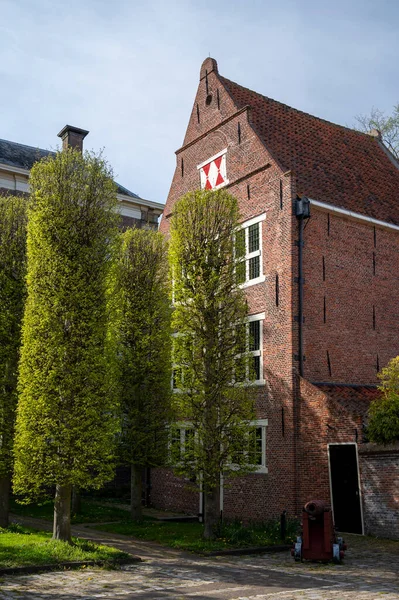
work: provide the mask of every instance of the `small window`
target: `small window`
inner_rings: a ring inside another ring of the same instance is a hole
[[[266,464],[266,430],[268,423],[267,418],[251,422],[251,426],[242,446],[231,459],[233,464],[242,462],[239,457],[245,456],[250,464],[256,467],[254,473],[267,473],[268,471]]]
[[[194,429],[190,423],[180,423],[171,427],[170,432],[169,450],[170,460],[173,465],[177,465],[183,462],[192,462],[194,459],[194,453],[195,433]]]
[[[240,327],[244,328],[244,332],[237,329],[240,340],[242,340],[242,347],[236,359],[234,379],[235,383],[239,383],[252,382],[262,386],[265,382],[263,376],[263,321],[265,317],[264,313],[254,315],[250,315],[246,323]]]
[[[262,271],[262,221],[266,219],[264,214],[252,220],[242,224],[240,228],[236,233],[235,245],[237,282],[245,287],[265,281],[265,277]]]

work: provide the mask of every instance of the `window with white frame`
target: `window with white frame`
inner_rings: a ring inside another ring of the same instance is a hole
[[[189,423],[178,423],[170,428],[170,443],[169,447],[171,460],[172,464],[177,465],[183,461],[188,462],[194,460],[194,442],[195,432],[193,426]]]
[[[265,318],[265,313],[260,313],[248,316],[246,321],[242,326],[244,330],[242,338],[243,343],[242,354],[237,357],[237,366],[235,376],[235,382],[239,383],[248,382],[252,382],[262,386],[265,382],[263,375],[263,321]]]
[[[266,214],[261,215],[241,224],[236,233],[236,265],[237,279],[238,283],[244,287],[265,281],[265,277],[263,273],[262,256],[262,222],[266,219]]]
[[[250,423],[249,431],[240,450],[235,453],[236,454],[232,458],[233,466],[235,463],[242,463],[241,457],[245,457],[245,461],[257,468],[252,472],[257,473],[267,473],[268,471],[266,464],[266,430],[268,423],[268,419],[260,419]],[[238,456],[238,452],[242,456]]]

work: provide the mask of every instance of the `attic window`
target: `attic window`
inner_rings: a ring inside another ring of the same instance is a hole
[[[212,100],[212,94],[208,94],[205,101],[206,105],[209,106],[211,104]]]
[[[201,189],[214,190],[229,184],[229,180],[227,179],[226,164],[227,148],[197,166],[200,173],[200,181]]]

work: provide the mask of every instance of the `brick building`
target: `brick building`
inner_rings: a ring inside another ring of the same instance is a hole
[[[29,174],[34,162],[54,153],[50,151],[0,139],[0,193],[23,194],[29,193]],[[134,226],[140,228],[146,226],[156,229],[158,225],[158,219],[163,209],[163,204],[144,199],[117,183],[117,197],[120,203],[120,209],[124,226]],[[76,127],[66,125],[57,136],[62,139],[63,147],[68,146],[83,149],[83,141],[89,132]]]
[[[369,402],[377,396],[377,372],[399,353],[399,270],[399,165],[382,142],[377,131],[367,135],[314,117],[249,90],[219,75],[216,60],[207,58],[201,68],[199,85],[182,147],[176,152],[177,164],[160,229],[167,234],[174,202],[187,191],[203,187],[212,189],[223,186],[238,198],[246,244],[244,287],[248,296],[249,320],[255,324],[260,341],[254,352],[258,385],[256,434],[260,448],[257,472],[232,482],[223,491],[222,505],[225,516],[261,519],[273,518],[286,509],[291,516],[297,514],[304,502],[315,496],[333,505],[337,526],[346,531],[363,532],[363,506],[359,484],[358,445],[365,442],[363,428]],[[201,498],[166,469],[153,471],[151,496],[154,506],[190,512],[201,512]]]

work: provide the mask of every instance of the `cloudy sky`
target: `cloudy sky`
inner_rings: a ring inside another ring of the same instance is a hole
[[[201,62],[209,55],[216,58],[222,75],[272,98],[337,123],[352,126],[356,114],[369,112],[373,105],[389,113],[399,100],[399,1],[388,0],[168,0],[0,0],[0,138],[54,150],[59,141],[56,135],[66,122],[91,131],[85,142],[86,148],[104,151],[120,183],[147,199],[165,202],[175,165],[174,151],[181,145],[197,87]]]

